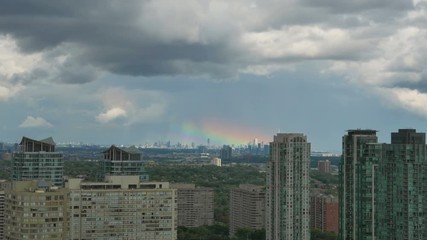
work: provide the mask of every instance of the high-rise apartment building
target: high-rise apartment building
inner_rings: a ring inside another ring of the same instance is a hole
[[[20,144],[20,150],[14,153],[12,163],[12,178],[14,181],[33,180],[43,180],[52,182],[56,186],[63,186],[63,153],[55,151],[55,143],[52,138],[49,138],[38,141],[25,137],[23,137]]]
[[[240,184],[239,188],[235,188],[230,191],[230,220],[229,227],[230,225],[229,234],[231,239],[239,229],[255,229],[257,230],[265,228],[265,190],[263,186],[259,186],[248,184]]]
[[[280,133],[273,137],[275,138],[270,144],[270,159],[267,165],[267,171],[266,212],[266,240],[306,240],[310,239],[309,212],[309,174],[310,152],[310,146],[305,135],[298,133]]]
[[[107,176],[109,175],[114,176],[139,176],[141,181],[148,181],[148,176],[145,170],[143,160],[143,155],[141,151],[137,148],[133,146],[128,148],[120,148],[113,145],[108,149],[102,153],[104,154],[103,167],[104,175]]]
[[[361,173],[363,167],[365,172],[369,173],[369,167],[373,167],[371,163],[362,165],[362,158],[366,151],[369,144],[379,142],[375,130],[348,130],[348,132],[343,138],[343,150],[342,159],[340,167],[340,201],[339,199],[340,208],[339,212],[340,216],[340,228],[339,232],[341,240],[351,240],[362,239],[360,235],[360,228],[362,225],[371,225],[371,217],[366,213],[370,211],[360,205],[361,193],[363,188],[371,188],[371,184],[367,182],[369,179]],[[372,196],[363,196],[365,200],[370,200]],[[366,195],[370,192],[366,191]],[[366,220],[366,224],[363,221]]]
[[[340,239],[427,239],[427,186],[427,161],[426,154],[425,133],[418,133],[413,129],[399,129],[398,133],[392,133],[392,139],[391,144],[383,144],[377,143],[374,130],[350,130],[343,140],[343,159],[340,168],[341,187],[340,198]]]
[[[318,163],[318,168],[319,172],[326,173],[330,173],[331,171],[331,165],[329,160],[319,160]]]
[[[195,184],[184,184],[172,184],[171,188],[177,189],[177,198],[178,220],[178,226],[189,227],[197,227],[205,225],[214,225],[214,191],[212,188],[202,187],[195,187]]]
[[[338,213],[339,207],[338,202],[338,198],[330,195],[325,195],[321,193],[313,193],[310,197],[310,229],[318,229],[327,232],[333,232],[338,233],[338,229],[339,217]]]
[[[66,239],[68,226],[67,209],[67,190],[53,186],[46,182],[33,180],[34,181],[17,181],[13,182],[10,188],[5,190],[4,221],[4,240],[24,240],[28,239],[49,240],[62,240]]]
[[[70,190],[69,199],[69,220],[70,226],[68,239],[73,240],[88,239],[92,240],[115,239],[139,239],[162,240],[175,240],[177,237],[177,222],[176,189],[169,189],[169,183],[165,182],[140,182],[139,176],[107,176],[105,182],[83,182],[82,179],[69,179],[65,186]]]

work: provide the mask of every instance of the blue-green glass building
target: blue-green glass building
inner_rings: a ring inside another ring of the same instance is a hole
[[[397,132],[391,134],[391,144],[377,143],[376,130],[351,130],[343,137],[343,155],[340,170],[340,239],[352,240],[357,239],[379,239],[390,240],[397,239],[427,239],[427,165],[426,156],[425,133],[418,133],[413,129],[401,129]]]

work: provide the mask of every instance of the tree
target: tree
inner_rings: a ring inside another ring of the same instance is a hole
[[[265,235],[265,229],[256,230],[252,229],[242,228],[244,229],[238,229],[235,235],[232,239],[233,240],[265,240],[266,236]]]
[[[338,238],[337,234],[333,232],[324,232],[320,230],[316,229],[312,229],[311,232],[311,240],[337,240]]]

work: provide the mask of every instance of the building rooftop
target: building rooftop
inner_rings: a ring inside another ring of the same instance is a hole
[[[25,152],[38,152],[42,151],[47,152],[54,152],[56,143],[54,141],[52,137],[49,137],[45,139],[40,140],[36,140],[23,136],[21,141],[19,145],[21,146],[21,150]]]
[[[133,153],[142,154],[142,150],[141,152],[136,146],[126,147],[128,148],[124,147],[118,147],[114,145],[113,144],[110,148],[102,152],[103,153],[105,153],[113,149],[117,149],[124,152],[129,153]]]
[[[347,134],[352,135],[376,135],[377,131],[378,132],[377,130],[369,129],[351,129],[346,131],[349,133]]]

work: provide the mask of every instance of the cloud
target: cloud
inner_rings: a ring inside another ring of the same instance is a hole
[[[25,81],[30,74],[37,66],[41,61],[41,54],[37,53],[33,54],[24,54],[20,52],[15,42],[11,37],[7,36],[0,36],[0,101],[5,101],[21,92],[25,87]]]
[[[378,40],[366,35],[384,31],[384,25],[389,25],[413,9],[413,3],[396,0],[354,1],[345,4],[337,0],[327,0],[315,1],[310,0],[296,1],[255,0],[250,2],[243,0],[229,1],[223,0],[207,1],[186,0],[177,2],[164,0],[154,1],[127,1],[125,5],[112,1],[78,1],[71,4],[61,1],[53,3],[44,0],[24,5],[19,0],[4,5],[0,11],[0,31],[11,36],[16,42],[21,50],[27,53],[43,52],[43,59],[50,67],[43,68],[51,80],[62,83],[85,83],[98,79],[102,72],[136,76],[182,75],[189,76],[207,76],[213,78],[228,78],[238,76],[239,72],[249,73],[248,69],[263,66],[264,70],[276,71],[286,69],[286,65],[304,60],[312,60],[361,59]],[[61,53],[59,57],[51,57],[51,52]]]
[[[96,120],[101,123],[107,123],[117,119],[121,119],[124,125],[128,126],[140,123],[145,123],[157,120],[163,116],[167,108],[167,97],[162,93],[155,91],[142,90],[140,89],[133,90],[117,87],[110,87],[112,88],[102,89],[96,94],[97,98],[104,106],[107,110],[97,115]]]
[[[95,119],[101,123],[106,123],[119,118],[123,118],[127,116],[127,115],[126,111],[121,108],[117,107],[115,107],[110,109],[105,112],[99,114]]]
[[[296,1],[256,0],[248,2],[244,0],[228,1],[224,0],[142,1],[127,1],[125,5],[112,0],[76,1],[38,1],[30,3],[18,0],[1,5],[0,15],[0,60],[5,63],[0,66],[0,101],[12,98],[30,84],[87,84],[103,78],[106,74],[149,77],[158,76],[185,77],[200,76],[216,79],[234,78],[243,73],[248,74],[267,75],[281,71],[299,71],[301,66],[314,68],[320,63],[323,73],[341,76],[348,84],[362,87],[371,92],[387,99],[385,95],[394,96],[398,88],[423,94],[426,84],[427,47],[424,42],[427,37],[426,1],[366,0],[345,2],[337,0],[308,0]],[[102,105],[91,117],[104,123],[120,119],[126,124],[134,124],[157,119],[164,114],[168,106],[167,101],[146,91],[132,91],[130,96],[118,91],[124,99],[117,102],[98,97]],[[411,109],[410,98],[403,96],[395,106]],[[409,95],[404,91],[399,89],[399,95]],[[149,100],[142,103],[139,98]]]
[[[422,117],[427,118],[427,93],[423,93],[416,90],[404,88],[382,88],[377,90],[386,99],[391,103],[418,115]]]
[[[29,116],[18,126],[21,128],[38,128],[53,127],[53,125],[43,118],[41,117],[37,117]]]
[[[279,30],[275,30],[264,32],[256,32],[248,33],[242,36],[242,41],[252,53],[255,56],[267,59],[289,60],[300,61],[306,59],[326,59],[330,60],[337,59],[357,59],[363,51],[361,51],[369,46],[369,42],[360,40],[352,36],[348,30],[335,28],[326,29],[316,26],[291,26]]]

